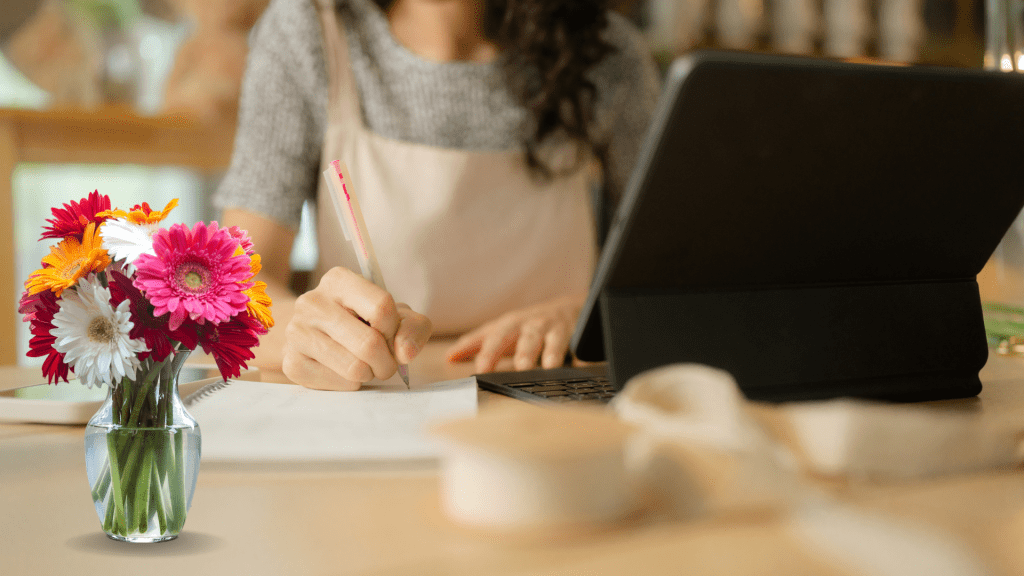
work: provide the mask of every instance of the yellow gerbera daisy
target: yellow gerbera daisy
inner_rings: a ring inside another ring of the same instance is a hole
[[[178,203],[178,199],[172,199],[165,207],[162,211],[153,211],[146,201],[139,205],[134,206],[132,210],[128,212],[120,209],[109,210],[98,213],[96,216],[110,218],[122,218],[134,224],[155,224],[161,222]]]
[[[249,297],[247,308],[250,314],[255,318],[267,329],[271,328],[274,324],[270,309],[272,304],[271,299],[266,292],[267,285],[265,282],[252,280],[261,271],[261,257],[257,254],[252,254],[250,257],[252,275],[249,280],[254,282],[252,287],[242,292]]]
[[[25,284],[28,294],[35,294],[47,289],[53,291],[57,297],[61,296],[64,289],[74,286],[80,278],[90,273],[102,271],[111,263],[107,253],[102,247],[102,241],[95,223],[91,222],[87,225],[81,242],[70,236],[51,248],[50,254],[41,259],[45,267],[30,275]]]

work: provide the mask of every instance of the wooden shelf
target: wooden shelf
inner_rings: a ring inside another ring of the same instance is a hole
[[[223,170],[229,165],[234,135],[234,125],[228,123],[210,124],[182,115],[140,116],[129,108],[112,106],[93,110],[67,109],[29,110],[0,108],[0,242],[1,268],[10,278],[0,285],[0,334],[0,365],[17,364],[16,327],[18,322],[17,305],[24,279],[15,278],[15,243],[13,235],[13,173],[18,163],[25,162],[56,163],[133,164],[156,166],[182,166],[209,173]]]

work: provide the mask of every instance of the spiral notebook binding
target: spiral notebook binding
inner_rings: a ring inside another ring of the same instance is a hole
[[[217,380],[204,386],[195,392],[189,395],[183,400],[183,404],[188,408],[193,406],[205,397],[209,396],[227,386],[233,381],[230,380]]]

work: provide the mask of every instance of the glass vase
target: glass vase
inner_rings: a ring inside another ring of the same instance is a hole
[[[106,400],[87,425],[85,432],[86,467],[93,500],[104,532],[112,539],[130,542],[157,542],[175,538],[182,530],[195,488],[200,460],[201,438],[199,425],[185,409],[178,392],[178,374],[190,352],[186,350],[173,353],[163,361],[143,360],[134,380],[126,378],[110,387]]]

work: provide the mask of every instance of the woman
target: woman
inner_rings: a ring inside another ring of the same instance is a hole
[[[260,249],[278,324],[287,323],[286,330],[272,330],[260,348],[259,364],[280,364],[287,377],[309,387],[350,390],[373,378],[388,379],[400,364],[412,360],[432,333],[462,335],[449,352],[450,360],[474,359],[477,371],[490,371],[501,357],[513,356],[516,369],[560,365],[596,258],[592,193],[603,178],[603,193],[613,201],[622,189],[657,97],[659,78],[635,28],[594,0],[273,0],[254,30],[240,107],[239,128],[231,167],[215,198],[225,224],[242,226]],[[364,280],[339,227],[320,175],[322,165],[340,159],[348,166],[390,293]],[[316,197],[319,264],[312,289],[298,298],[288,292],[289,257],[304,199]]]

